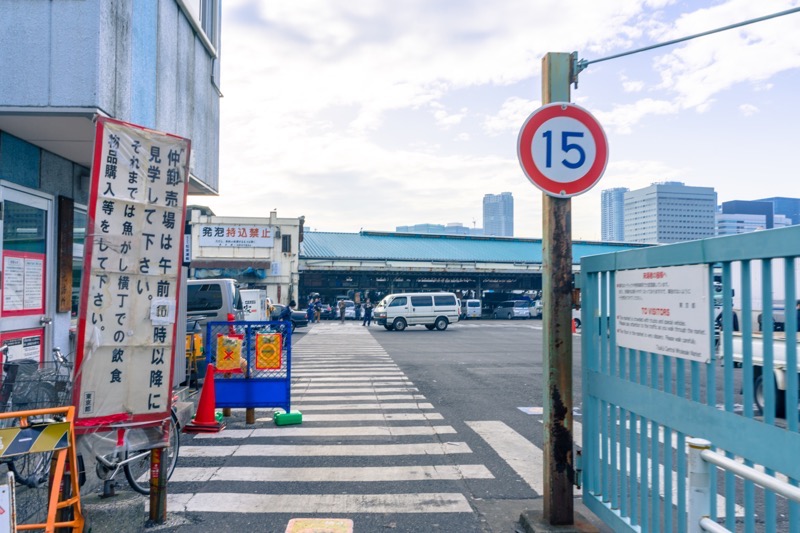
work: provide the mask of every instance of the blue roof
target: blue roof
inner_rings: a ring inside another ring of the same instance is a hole
[[[514,263],[542,263],[542,240],[501,237],[490,237],[395,233],[363,231],[358,233],[304,232],[300,259],[379,260],[481,262]],[[579,263],[582,257],[643,247],[639,244],[580,241],[573,241],[573,263]]]

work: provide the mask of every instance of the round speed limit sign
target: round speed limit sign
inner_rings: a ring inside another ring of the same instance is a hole
[[[525,174],[536,186],[549,195],[559,197],[569,197],[581,194],[589,190],[598,182],[605,170],[608,158],[608,149],[606,136],[599,122],[586,110],[574,104],[562,102],[549,104],[534,111],[526,120],[519,133],[517,148],[519,161]]]

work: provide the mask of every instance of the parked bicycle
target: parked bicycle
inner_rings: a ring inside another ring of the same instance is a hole
[[[8,360],[9,345],[5,344],[0,349],[3,362],[3,382],[0,388],[0,411],[9,412],[56,407],[69,404],[70,365],[58,348],[54,349],[52,363],[40,365],[38,361],[31,359]],[[34,488],[48,481],[52,452],[39,452],[13,456],[4,460],[14,474],[16,483]],[[26,421],[28,425],[46,423],[57,420],[43,417],[29,417]],[[2,421],[2,427],[12,427],[19,424],[19,419],[11,418]]]
[[[131,488],[144,495],[148,495],[150,491],[150,443],[158,440],[160,428],[133,429],[119,428],[119,431],[133,431],[140,432],[134,443],[123,446],[114,445],[114,452],[96,454],[96,474],[104,483],[104,495],[113,495],[115,478],[119,472],[123,471],[126,479]],[[169,445],[163,449],[162,459],[166,464],[166,474],[168,480],[176,468],[180,446],[180,427],[174,406],[168,424]],[[108,440],[108,436],[99,438]]]

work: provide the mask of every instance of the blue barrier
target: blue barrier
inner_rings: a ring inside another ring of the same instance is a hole
[[[204,340],[206,363],[216,366],[215,385],[216,407],[257,408],[280,408],[290,412],[291,390],[291,323],[275,321],[261,322],[237,321],[233,322],[209,322],[206,327],[206,334]]]

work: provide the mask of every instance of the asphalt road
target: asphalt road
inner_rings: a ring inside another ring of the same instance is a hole
[[[222,531],[253,530],[283,533],[291,519],[304,517],[353,520],[355,532],[515,532],[520,512],[541,507],[543,489],[540,458],[543,445],[542,323],[538,320],[468,321],[439,332],[415,326],[399,333],[375,325],[368,329],[355,322],[326,322],[297,330],[293,344],[292,405],[303,412],[303,425],[276,427],[268,410],[257,410],[255,426],[244,425],[244,411],[235,410],[226,430],[216,435],[184,435],[179,466],[170,483],[170,523],[162,527],[171,531]],[[582,428],[580,335],[573,335],[574,422],[576,434]],[[786,524],[785,506],[778,506],[779,524]],[[697,389],[705,399],[705,377]],[[576,511],[586,512],[576,498]],[[742,387],[737,376],[736,391]]]
[[[283,532],[290,519],[304,516],[353,519],[356,531],[400,531],[487,532],[514,531],[520,513],[542,504],[535,455],[542,445],[541,324],[540,320],[465,322],[441,332],[412,327],[403,332],[391,332],[375,325],[367,329],[354,322],[328,322],[297,330],[293,345],[293,403],[305,414],[301,428],[313,434],[292,435],[286,426],[276,429],[268,414],[257,410],[257,424],[245,427],[243,411],[234,410],[227,429],[215,437],[183,435],[179,467],[170,483],[170,522],[164,528],[177,531],[253,530]],[[379,477],[338,482],[298,480],[293,477],[299,471],[328,474],[335,469],[346,476],[374,475]],[[264,481],[263,469],[280,469],[296,480]],[[378,426],[397,432],[409,431],[420,434],[360,435]],[[332,497],[336,510],[304,514],[302,510],[323,508]],[[377,406],[363,403],[362,392],[376,395]],[[404,402],[395,392],[412,393],[414,402]],[[277,431],[276,436],[266,437],[259,430]],[[418,476],[413,471],[432,468]],[[342,430],[338,434],[317,433]]]

